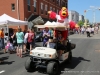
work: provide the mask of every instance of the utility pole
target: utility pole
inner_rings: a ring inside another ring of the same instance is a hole
[[[90,6],[90,7],[93,11],[93,24],[97,23],[96,22],[96,17],[95,10],[100,10],[100,7]]]
[[[17,16],[18,20],[20,20],[20,16],[19,9],[19,0],[17,0]],[[20,28],[20,25],[18,25],[18,28]]]

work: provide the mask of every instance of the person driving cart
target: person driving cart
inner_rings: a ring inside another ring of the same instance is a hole
[[[61,32],[59,30],[58,32],[58,36],[56,38],[57,41],[55,42],[57,42],[55,48],[56,49],[58,53],[58,57],[60,57],[63,53],[66,48],[64,44],[64,37],[63,37]]]

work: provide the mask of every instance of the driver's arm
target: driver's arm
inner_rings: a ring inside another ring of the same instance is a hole
[[[64,38],[63,37],[62,39],[58,41],[62,42],[64,41]]]

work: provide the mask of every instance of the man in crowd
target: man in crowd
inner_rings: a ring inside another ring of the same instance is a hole
[[[3,33],[4,29],[2,28],[1,27],[0,34],[0,49],[4,49],[4,31]]]
[[[87,36],[88,37],[90,37],[91,29],[89,25],[86,30]]]
[[[0,34],[0,49],[4,49],[5,48],[4,45],[4,31],[3,33],[4,29],[2,28],[1,27]],[[3,60],[0,60],[0,64],[2,61]]]
[[[47,46],[47,43],[50,37],[50,33],[49,28],[46,27],[44,31],[43,29],[43,39],[44,37],[43,42],[43,46]]]

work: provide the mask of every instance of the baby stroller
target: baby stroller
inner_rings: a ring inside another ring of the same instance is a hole
[[[7,51],[8,52],[11,54],[15,51],[15,49],[12,43],[7,43],[7,46],[6,44],[5,48]]]

